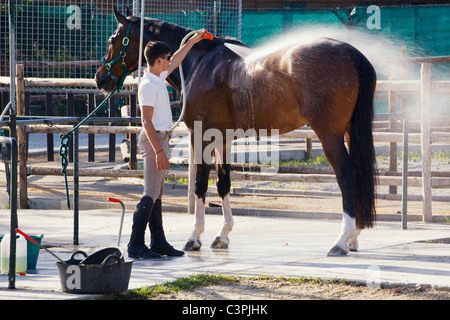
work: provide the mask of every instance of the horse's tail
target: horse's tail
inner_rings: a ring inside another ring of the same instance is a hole
[[[375,204],[376,182],[376,166],[375,151],[373,141],[372,127],[373,113],[373,100],[376,83],[376,73],[372,65],[362,53],[357,50],[351,50],[350,54],[359,76],[359,89],[357,103],[351,121],[349,154],[355,170],[355,210],[357,227],[361,229],[372,227],[375,220]]]

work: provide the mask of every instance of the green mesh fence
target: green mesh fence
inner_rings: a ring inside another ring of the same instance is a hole
[[[368,29],[368,21],[373,13],[367,13],[367,7],[316,10],[308,9],[264,10],[246,10],[242,12],[242,21],[241,40],[251,46],[256,46],[275,36],[294,29],[299,30],[318,27],[326,27],[348,32],[355,30],[380,39],[387,39],[397,45],[395,50],[400,56],[400,46],[406,46],[408,55],[427,56],[450,55],[450,5],[424,6],[380,7],[379,29]],[[112,14],[100,14],[88,4],[81,6],[82,28],[78,30],[68,30],[66,26],[67,19],[70,15],[67,10],[68,6],[47,6],[25,1],[18,1],[17,10],[17,49],[20,53],[19,60],[39,60],[54,61],[100,59],[105,51],[108,38],[115,29],[116,24]],[[194,29],[206,27],[216,35],[239,36],[238,25],[229,21],[235,21],[236,10],[221,10],[219,23],[212,25],[206,11],[157,14],[152,17],[184,25]],[[8,26],[7,5],[0,5],[0,46],[4,54],[8,54]],[[226,27],[226,32],[222,31]]]
[[[242,15],[240,35],[242,41],[251,46],[257,46],[264,43],[270,43],[270,39],[279,35],[288,34],[294,30],[301,32],[297,36],[301,37],[319,34],[331,37],[342,36],[351,43],[357,43],[362,51],[375,45],[380,49],[375,56],[375,60],[382,57],[400,56],[400,48],[405,45],[408,56],[431,56],[450,55],[450,5],[417,5],[419,6],[379,7],[375,10],[365,7],[328,9],[243,10]],[[49,61],[100,60],[106,50],[108,37],[114,32],[117,24],[111,12],[103,12],[94,7],[89,0],[80,5],[81,28],[68,29],[68,20],[73,13],[69,10],[69,1],[65,6],[61,0],[57,5],[51,5],[36,1],[16,1],[17,32],[16,39],[16,48],[19,61]],[[219,14],[212,19],[211,12],[204,8],[190,11],[152,14],[152,17],[182,25],[193,29],[206,28],[216,35],[239,37],[239,29],[236,20],[238,13],[224,2]],[[93,77],[97,67],[75,68],[70,69],[58,68],[46,69],[39,67],[27,68],[26,76],[43,77]],[[9,34],[7,6],[3,1],[0,5],[0,52],[2,59],[7,57],[9,53],[8,44]],[[376,66],[378,79],[398,78],[399,64],[391,63],[390,68],[383,68],[383,62]],[[432,76],[435,80],[450,80],[450,64],[434,64]],[[449,101],[441,97],[434,97],[437,112],[449,113]],[[418,78],[420,66],[409,66],[408,79]],[[386,111],[386,104],[377,102],[377,111]]]
[[[436,55],[450,55],[450,5],[434,6],[386,7],[380,7],[379,29],[369,29],[367,25],[373,13],[367,13],[367,7],[357,7],[356,9],[310,10],[305,9],[295,10],[244,11],[242,15],[242,41],[252,46],[259,44],[272,37],[291,29],[309,28],[313,26],[324,26],[349,30],[354,29],[367,32],[373,35],[380,35],[398,42],[398,47],[405,45],[411,55],[429,56]]]
[[[423,6],[385,7],[378,7],[379,11],[376,13],[366,7],[316,10],[311,9],[289,10],[265,10],[245,11],[242,15],[242,33],[241,40],[248,45],[253,46],[270,43],[271,39],[288,33],[288,37],[297,36],[299,40],[303,37],[322,35],[349,42],[365,53],[365,49],[377,47],[375,54],[369,57],[375,64],[378,79],[382,80],[391,79],[401,79],[400,63],[389,61],[389,57],[401,57],[401,47],[405,45],[407,56],[441,56],[450,55],[450,5],[428,6]],[[446,95],[432,95],[432,115],[450,115],[450,98]],[[445,64],[433,64],[431,77],[435,80],[450,80],[450,63]],[[420,73],[420,65],[408,65],[404,77],[406,79],[419,79]],[[407,99],[405,104],[412,113],[418,114],[420,109],[418,99]],[[386,100],[376,100],[375,105],[375,113],[388,113],[388,104]]]

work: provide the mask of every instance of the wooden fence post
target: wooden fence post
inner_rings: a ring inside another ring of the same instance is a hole
[[[389,171],[396,172],[398,168],[397,163],[397,142],[389,142]],[[388,91],[389,107],[389,113],[396,113],[398,110],[397,106],[398,98],[397,94],[392,91]],[[389,121],[389,131],[395,131],[397,122],[398,121],[391,118]],[[397,186],[389,186],[389,194],[397,194]]]
[[[67,108],[66,113],[68,117],[73,117],[74,115],[74,94],[72,93],[67,93],[66,96],[66,100]],[[71,162],[71,164],[74,160],[74,150],[73,148],[69,148],[69,162]],[[72,142],[73,140],[73,134],[71,134],[72,138]]]
[[[306,146],[305,147],[305,159],[310,160],[308,159],[312,159],[312,139],[305,139]]]
[[[47,159],[49,162],[54,161],[54,145],[53,134],[48,132],[47,137]],[[45,115],[48,116],[52,116],[53,114],[53,102],[52,93],[48,92],[46,92],[45,97],[46,95],[45,111]]]
[[[430,122],[430,110],[431,88],[431,63],[423,63],[421,66],[421,140],[422,166],[422,183],[423,205],[423,221],[428,222],[432,222],[432,200],[431,177],[431,145]]]
[[[18,170],[19,180],[19,209],[28,209],[27,180],[27,134],[24,126],[18,126],[17,130],[18,146],[18,156],[19,166]],[[24,70],[24,64],[16,64],[16,85],[17,101],[16,99],[17,116],[25,116],[25,93]]]

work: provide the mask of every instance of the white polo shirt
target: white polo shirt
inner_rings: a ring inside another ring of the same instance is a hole
[[[162,72],[159,77],[147,70],[145,70],[139,86],[138,95],[138,99],[140,107],[150,106],[154,108],[152,120],[155,130],[164,131],[170,130],[172,126],[172,113],[171,111],[169,95],[166,87],[165,80],[167,76],[167,71]]]

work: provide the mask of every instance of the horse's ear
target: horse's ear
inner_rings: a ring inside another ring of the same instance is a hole
[[[127,17],[132,16],[133,15],[131,11],[127,5],[126,8],[126,13]]]
[[[125,18],[120,12],[119,13],[116,6],[113,7],[114,11],[114,15],[117,21],[123,25],[125,25],[127,22],[126,16]]]

